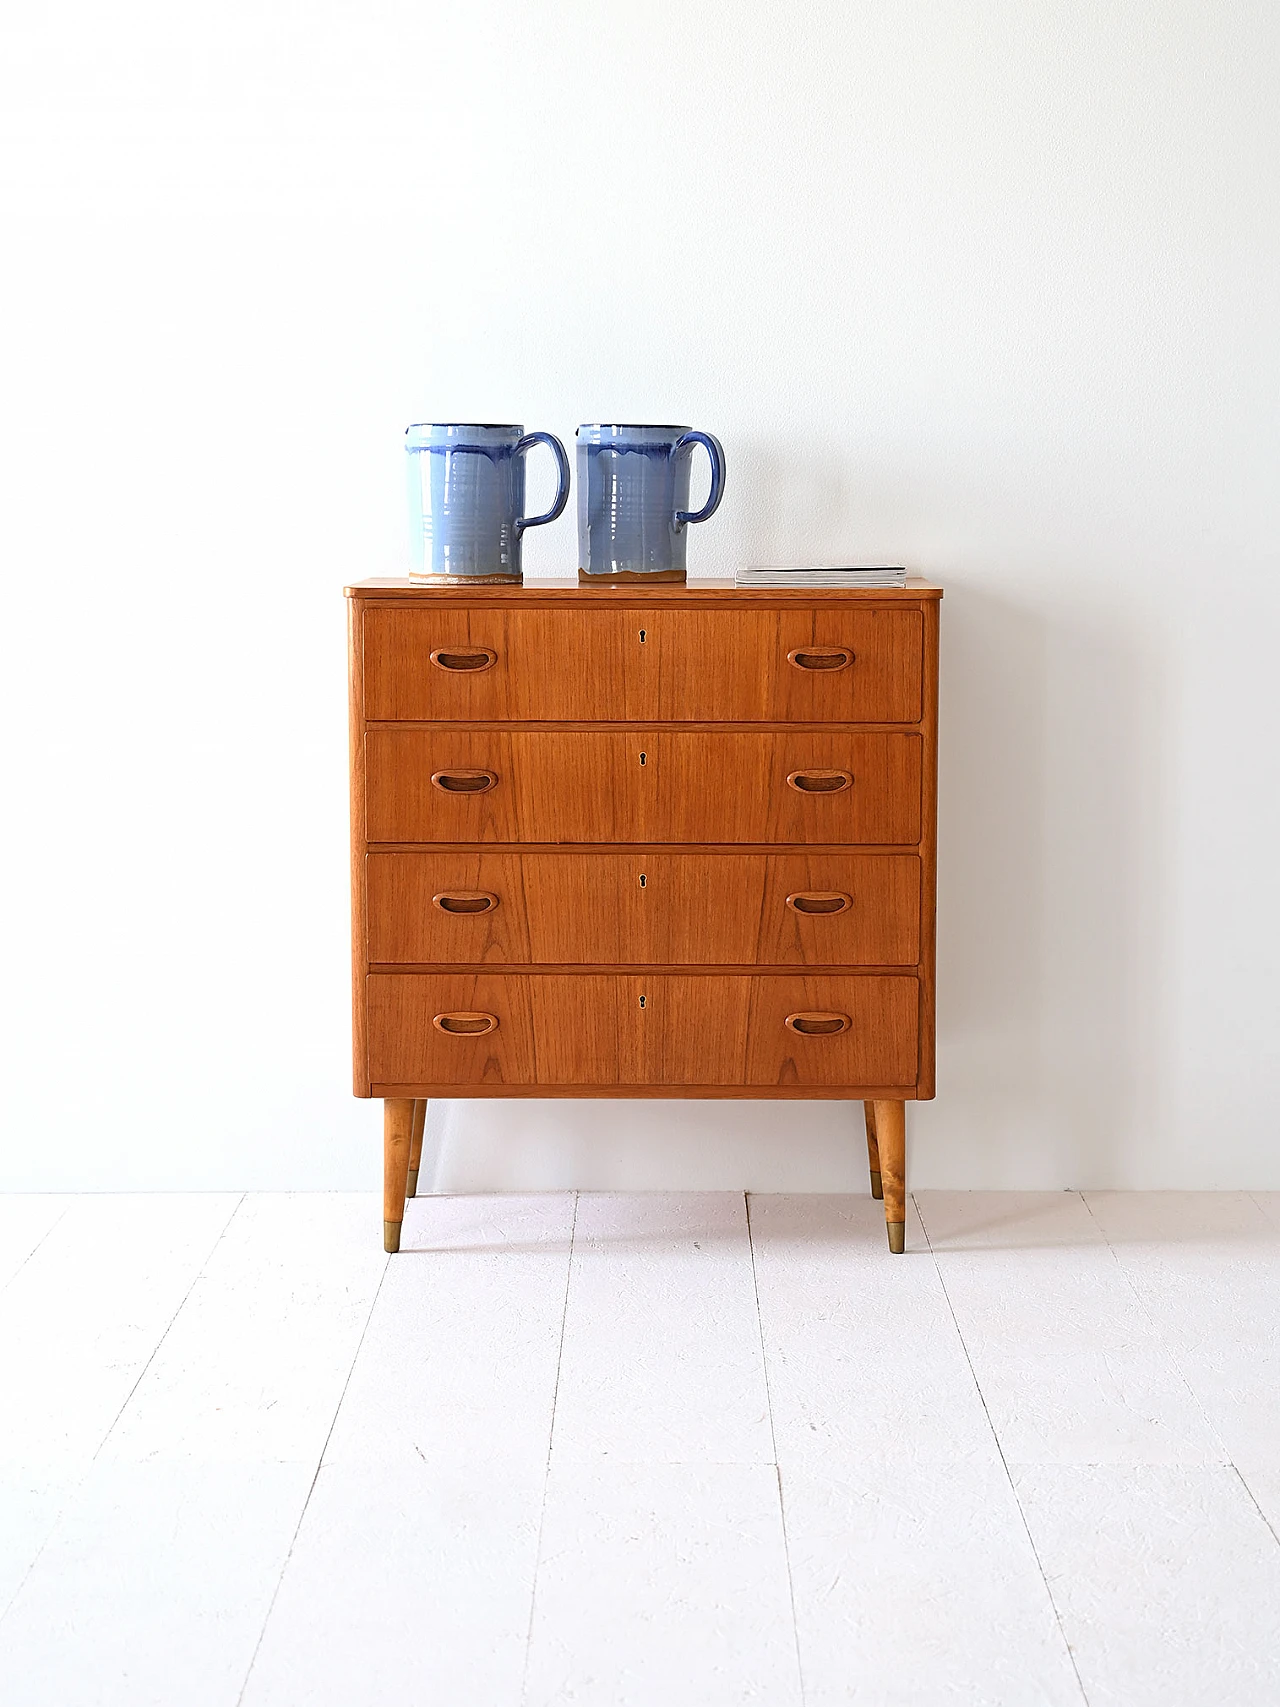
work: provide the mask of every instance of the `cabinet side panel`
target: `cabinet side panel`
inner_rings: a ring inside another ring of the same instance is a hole
[[[348,596],[349,738],[350,794],[353,1090],[356,1097],[371,1097],[367,1042],[366,974],[367,966],[366,914],[365,767],[363,664],[363,604]]]
[[[921,798],[921,915],[919,993],[920,1002],[918,1099],[932,1099],[935,1094],[937,799],[940,604],[936,599],[923,603],[924,631],[924,687]]]

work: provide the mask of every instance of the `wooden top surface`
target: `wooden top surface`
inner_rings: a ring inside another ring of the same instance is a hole
[[[731,596],[733,600],[750,603],[872,601],[939,599],[944,595],[940,585],[909,575],[905,588],[832,589],[828,588],[739,588],[728,578],[695,578],[682,585],[662,581],[649,588],[637,582],[585,587],[575,576],[533,577],[522,584],[457,585],[423,584],[400,578],[377,577],[353,583],[344,588],[347,597],[357,599],[405,598],[426,600],[502,602],[572,602],[605,600],[620,603],[679,603]]]

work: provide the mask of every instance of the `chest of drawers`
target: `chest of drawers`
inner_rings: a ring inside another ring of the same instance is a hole
[[[936,736],[939,589],[922,583],[876,593],[743,591],[717,583],[585,591],[575,582],[472,589],[372,580],[347,589],[350,625],[354,1085],[357,1096],[384,1098],[385,1244],[397,1250],[406,1193],[415,1190],[427,1098],[437,1096],[836,1098],[864,1103],[873,1192],[883,1195],[891,1250],[904,1243],[905,1101],[933,1097]]]

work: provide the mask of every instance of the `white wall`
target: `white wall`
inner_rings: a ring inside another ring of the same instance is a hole
[[[884,0],[335,4],[73,4],[10,12],[0,64],[6,257],[2,272],[6,820],[5,1186],[347,1186],[377,1179],[379,1110],[348,1095],[343,580],[401,570],[403,426],[412,419],[513,419],[570,436],[579,419],[683,419],[721,434],[730,475],[721,513],[690,540],[697,572],[789,552],[899,558],[945,582],[938,1101],[912,1115],[913,1184],[1280,1186],[1277,972],[1278,261],[1280,8],[1236,0]],[[865,1186],[852,1110],[840,1105],[458,1103],[433,1109],[434,1184]],[[532,573],[574,566],[572,509],[526,545]]]

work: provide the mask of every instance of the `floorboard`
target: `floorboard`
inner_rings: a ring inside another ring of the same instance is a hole
[[[553,1443],[555,1461],[772,1464],[774,1458],[744,1197],[738,1193],[583,1194],[579,1200]]]
[[[806,1707],[829,1707],[863,1701],[885,1707],[965,1701],[987,1707],[1080,1707],[1085,1700],[1051,1598],[1003,1465],[997,1459],[907,1462],[898,1458],[847,1463],[839,1473],[783,1472],[784,1507]]]
[[[6,1286],[75,1200],[65,1195],[44,1194],[0,1195],[0,1291]]]
[[[1271,1707],[1280,1699],[1280,1548],[1233,1470],[1226,1466],[1112,1465],[1034,1465],[1015,1468],[1015,1483],[1091,1707]]]
[[[548,1492],[524,1701],[530,1707],[570,1702],[592,1707],[737,1707],[746,1702],[799,1707],[801,1697],[776,1473],[768,1466],[744,1464],[598,1463],[587,1465],[556,1462]]]
[[[934,1706],[945,1700],[980,1707],[1272,1707],[1280,1691],[1280,1193],[927,1193],[910,1202],[906,1256],[885,1250],[882,1206],[864,1195],[530,1194],[416,1199],[407,1206],[401,1255],[385,1258],[373,1196],[145,1196],[0,1199],[0,1701],[11,1707],[381,1707],[391,1699],[472,1707]]]
[[[224,1203],[216,1242],[195,1276],[163,1256],[184,1215],[203,1208],[204,1220],[185,1227],[192,1255],[217,1221],[209,1199],[190,1198],[164,1209],[163,1231],[135,1204],[120,1205],[112,1228],[135,1242],[104,1251],[103,1240],[78,1247],[81,1262],[93,1249],[104,1271],[96,1318],[123,1307],[136,1333],[158,1263],[184,1291],[167,1323],[152,1304],[149,1335],[158,1342],[75,1489],[64,1489],[64,1508],[0,1626],[0,1698],[10,1703],[214,1706],[235,1699],[251,1661],[383,1271],[372,1197],[313,1195],[247,1198],[230,1217]],[[79,1357],[80,1372],[92,1374],[91,1360]]]
[[[17,1198],[20,1208],[7,1214],[11,1253],[25,1249],[25,1257],[0,1293],[0,1562],[0,1617],[9,1607],[177,1314],[198,1273],[238,1208],[240,1196],[147,1194],[34,1199]],[[4,1629],[0,1625],[0,1672],[3,1676]]]
[[[246,1687],[245,1707],[356,1707],[395,1699],[514,1707],[519,1698],[530,1618],[564,1318],[574,1211],[572,1194],[418,1199],[408,1206],[400,1254],[390,1263]]]
[[[1219,1458],[1250,1466],[1280,1465],[1280,1230],[1249,1195],[1242,1193],[1089,1193],[1085,1201],[1107,1237],[1120,1268],[1223,1446]]]
[[[1222,1446],[1084,1202],[1074,1193],[974,1193],[921,1193],[917,1200],[937,1266],[1002,1451],[1008,1460],[1023,1463],[1142,1463],[1204,1465],[1223,1461]]]
[[[750,1206],[756,1278],[778,1460],[785,1470],[841,1471],[865,1458],[998,1461],[998,1452],[983,1403],[913,1206],[908,1204],[908,1251],[899,1259],[888,1261],[882,1204],[867,1196],[752,1196]]]

